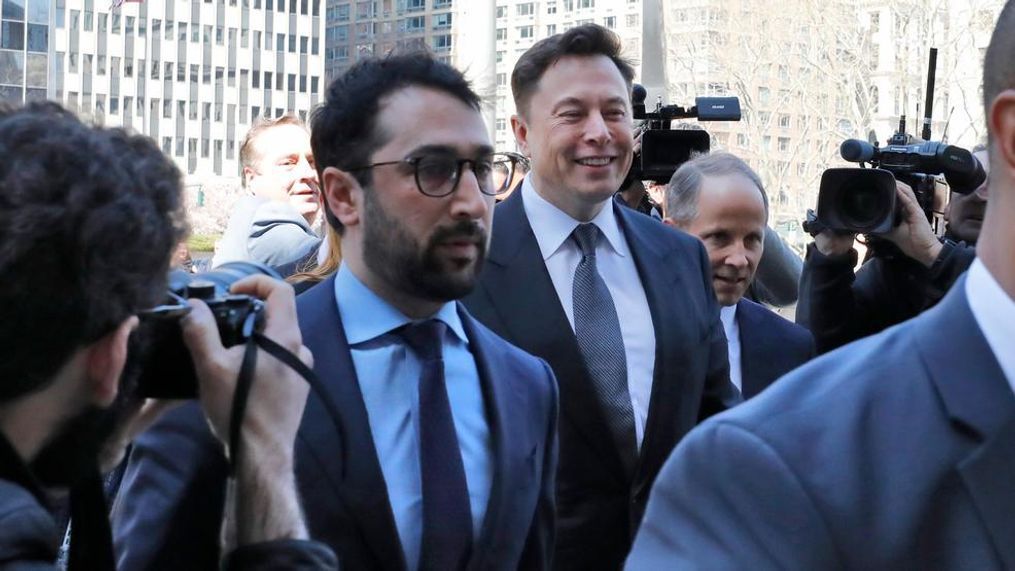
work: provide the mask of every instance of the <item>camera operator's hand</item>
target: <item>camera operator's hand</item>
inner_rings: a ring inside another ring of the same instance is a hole
[[[295,435],[300,424],[309,388],[305,380],[286,365],[260,349],[242,426],[243,448],[237,463],[236,511],[227,512],[236,526],[236,540],[239,545],[282,538],[299,539],[307,537],[296,494],[293,473]],[[227,349],[222,346],[216,324],[208,307],[200,300],[189,300],[193,311],[183,322],[183,337],[192,355],[199,382],[199,399],[216,436],[227,445],[234,394],[245,348],[241,345]],[[294,293],[291,285],[263,276],[253,276],[237,282],[230,290],[234,293],[251,295],[265,300],[265,325],[263,334],[296,355],[309,366],[313,360],[309,350],[303,346],[295,315]]]
[[[931,227],[911,187],[904,183],[896,181],[897,198],[902,208],[902,219],[899,225],[884,237],[894,243],[904,255],[919,262],[928,268],[932,265],[941,251],[943,246]]]
[[[815,244],[819,252],[827,257],[840,257],[845,255],[851,251],[857,234],[851,233],[839,232],[829,229],[825,229],[815,236]]]

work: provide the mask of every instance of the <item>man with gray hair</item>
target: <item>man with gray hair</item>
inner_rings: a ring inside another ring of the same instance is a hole
[[[754,396],[779,377],[810,359],[814,354],[814,340],[807,330],[784,319],[763,306],[743,297],[752,282],[764,249],[764,235],[768,217],[768,201],[760,178],[743,160],[729,153],[714,153],[697,157],[685,163],[674,173],[665,193],[665,223],[683,230],[699,238],[705,245],[711,264],[714,290],[721,306],[721,317],[729,347],[730,378],[746,399]]]

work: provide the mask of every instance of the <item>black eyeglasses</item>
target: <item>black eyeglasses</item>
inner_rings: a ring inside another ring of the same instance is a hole
[[[460,180],[464,165],[469,164],[478,182],[480,192],[490,196],[497,196],[508,190],[514,177],[515,167],[525,158],[515,153],[496,153],[476,159],[461,159],[448,155],[431,155],[409,158],[398,161],[381,162],[345,170],[351,172],[389,165],[404,165],[412,168],[418,190],[424,195],[432,197],[443,197],[454,193]]]

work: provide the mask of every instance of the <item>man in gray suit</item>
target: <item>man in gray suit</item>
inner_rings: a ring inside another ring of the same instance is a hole
[[[938,305],[913,320],[833,352],[789,374],[760,396],[702,425],[683,440],[662,470],[651,493],[646,516],[626,566],[630,569],[1015,569],[1015,275],[1015,96],[1015,1],[1009,0],[1002,11],[984,63],[984,96],[991,143],[990,199],[977,248],[978,259]]]

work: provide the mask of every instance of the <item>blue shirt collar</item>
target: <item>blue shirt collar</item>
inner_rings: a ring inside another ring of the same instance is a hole
[[[346,264],[341,263],[335,281],[335,295],[338,308],[349,344],[354,345],[375,339],[413,321],[370,289],[350,270]],[[469,344],[460,318],[457,311],[456,302],[452,301],[444,304],[432,317],[445,323],[448,327],[465,345]]]
[[[544,261],[556,253],[569,238],[574,230],[581,223],[539,195],[533,185],[531,173],[523,179],[522,190],[524,207]],[[600,211],[590,222],[596,225],[604,236],[605,241],[614,252],[621,256],[627,256],[629,251],[624,240],[614,210],[612,196],[603,206]]]

